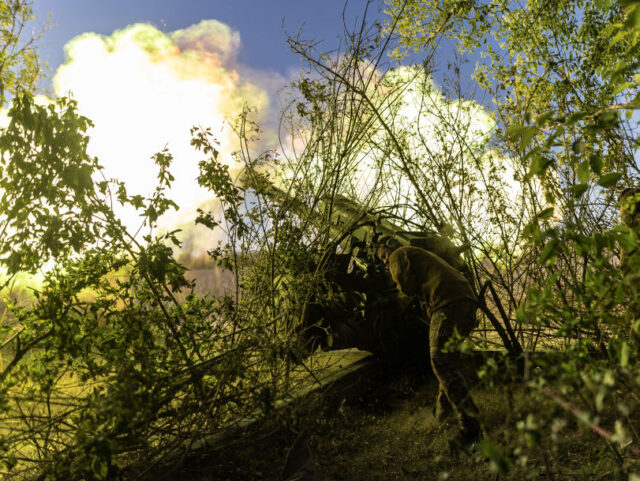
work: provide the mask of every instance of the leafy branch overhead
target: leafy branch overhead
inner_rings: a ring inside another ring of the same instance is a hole
[[[105,190],[107,184],[95,185],[91,175],[100,169],[97,160],[89,156],[86,151],[88,140],[86,133],[92,122],[76,113],[74,101],[62,99],[45,107],[35,104],[31,95],[24,93],[15,98],[9,111],[10,125],[0,134],[0,186],[2,193],[0,200],[0,225],[5,238],[1,248],[2,262],[11,274],[21,271],[33,272],[51,260],[63,260],[73,253],[79,253],[86,245],[93,244],[104,232],[104,226],[94,222],[94,218],[105,215],[104,207],[96,202],[98,189]]]

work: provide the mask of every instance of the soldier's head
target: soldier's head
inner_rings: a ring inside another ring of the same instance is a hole
[[[376,256],[386,265],[388,262],[389,257],[397,248],[401,247],[400,242],[396,239],[390,236],[383,236],[378,240],[376,252]]]
[[[416,271],[420,267],[412,266],[411,259],[405,250],[396,250],[391,257],[390,255],[389,264],[389,272],[399,291],[405,296],[410,297],[419,294],[420,285],[416,276]]]
[[[619,196],[620,215],[622,223],[628,227],[632,228],[636,228],[640,227],[640,188],[636,187],[637,188],[627,188],[622,191]]]

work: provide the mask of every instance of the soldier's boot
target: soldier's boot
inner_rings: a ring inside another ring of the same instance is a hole
[[[479,421],[474,417],[465,417],[463,421],[461,421],[461,427],[457,434],[452,438],[448,442],[450,454],[465,453],[470,455],[479,451],[480,447],[479,441],[482,439],[483,435]]]
[[[463,446],[469,446],[480,441],[483,436],[481,425],[477,417],[469,415],[463,415],[461,422],[461,426],[457,436],[457,438]]]

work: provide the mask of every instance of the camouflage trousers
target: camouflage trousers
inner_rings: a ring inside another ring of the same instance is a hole
[[[434,373],[439,381],[439,391],[436,409],[445,410],[450,406],[456,414],[461,430],[475,428],[478,424],[478,410],[470,395],[468,386],[460,370],[461,366],[460,354],[453,345],[452,349],[445,349],[447,342],[453,337],[456,331],[462,338],[467,337],[476,325],[475,311],[477,307],[475,302],[471,300],[460,300],[437,310],[431,314],[429,336],[431,363]]]

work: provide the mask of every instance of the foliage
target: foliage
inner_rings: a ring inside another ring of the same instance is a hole
[[[157,232],[158,217],[176,206],[166,195],[173,178],[169,171],[173,156],[166,150],[156,154],[158,186],[151,196],[129,195],[123,183],[103,177],[100,163],[86,154],[88,119],[77,115],[74,102],[63,99],[45,107],[37,105],[28,93],[16,96],[9,112],[11,124],[0,133],[2,160],[3,263],[9,276],[21,271],[43,271],[42,287],[34,289],[35,299],[32,303],[7,302],[3,330],[0,406],[3,471],[4,478],[39,475],[47,479],[101,479],[145,475],[189,452],[191,444],[258,409],[269,410],[283,383],[280,338],[269,338],[271,322],[247,285],[222,299],[196,295],[194,283],[184,277],[186,269],[175,261],[173,248],[180,245],[176,232]],[[193,139],[207,157],[201,164],[201,184],[215,191],[225,203],[228,239],[245,239],[253,235],[240,214],[242,199],[218,158],[217,151],[205,132]],[[140,239],[128,232],[112,211],[113,202],[134,206],[151,233]],[[216,256],[236,272],[239,286],[249,259],[239,246],[228,246]]]
[[[381,42],[376,28],[367,28],[364,20],[363,28],[347,37],[344,51],[331,56],[318,51],[314,43],[298,39],[291,39],[292,46],[308,63],[309,71],[296,112],[303,127],[296,130],[305,141],[306,149],[300,159],[324,165],[334,165],[336,159],[349,159],[339,184],[340,193],[359,199],[363,208],[408,230],[438,233],[467,248],[463,254],[470,268],[468,275],[479,293],[489,280],[502,295],[506,314],[513,317],[523,299],[531,277],[531,260],[537,253],[526,249],[523,234],[527,221],[546,207],[540,183],[533,181],[520,184],[514,180],[525,178],[526,170],[518,161],[496,150],[491,141],[495,123],[488,113],[471,100],[460,96],[458,69],[449,87],[441,89],[432,82],[427,65],[398,66],[388,61],[386,54],[393,43],[391,37]],[[325,155],[318,145],[339,145],[338,155]],[[536,343],[536,336],[519,329],[520,342]],[[349,135],[356,140],[350,143],[342,142],[340,135]],[[330,142],[324,140],[329,133],[333,136]],[[486,345],[496,341],[485,337]],[[497,314],[498,307],[488,301]]]
[[[87,154],[89,120],[77,114],[75,102],[63,98],[42,107],[25,91],[15,96],[9,111],[10,125],[0,133],[1,226],[0,260],[7,272],[6,286],[22,272],[42,273],[42,286],[33,286],[35,300],[27,302],[5,300],[0,399],[2,473],[6,478],[37,477],[44,479],[101,479],[153,476],[168,466],[174,466],[198,444],[258,412],[271,413],[276,401],[296,382],[288,376],[292,361],[300,362],[303,354],[294,336],[305,301],[322,288],[322,255],[335,249],[330,210],[345,177],[340,166],[325,165],[325,175],[318,183],[317,164],[311,156],[306,164],[293,162],[277,174],[278,186],[293,194],[293,200],[266,196],[259,167],[280,162],[268,152],[253,159],[251,143],[260,135],[247,110],[234,126],[241,144],[235,159],[220,159],[211,130],[194,128],[192,145],[203,154],[198,182],[215,196],[218,205],[198,211],[197,224],[223,232],[223,241],[208,252],[213,261],[234,274],[235,284],[227,295],[218,299],[199,295],[174,255],[180,247],[178,233],[157,230],[158,218],[177,205],[167,195],[172,183],[171,154],[165,150],[153,156],[158,170],[156,190],[148,197],[128,193],[125,184],[105,177],[99,161]],[[114,213],[114,203],[135,208],[148,234],[141,237],[127,230]],[[244,164],[251,180],[241,189],[228,166],[233,161]],[[298,214],[291,216],[287,210],[295,204]]]
[[[78,251],[85,245],[94,243],[103,230],[99,223],[94,231],[87,230],[86,225],[91,224],[93,217],[104,213],[91,201],[96,191],[90,174],[99,166],[86,153],[87,137],[82,135],[91,124],[75,114],[73,102],[62,100],[45,107],[35,105],[29,95],[17,96],[9,112],[11,121],[2,138],[2,171],[0,208],[2,212],[2,230],[6,235],[2,248],[2,261],[11,275],[20,271],[32,272],[49,260],[56,260]],[[39,149],[33,149],[34,143],[43,147]]]
[[[562,348],[558,361],[527,373],[531,378],[532,396],[555,402],[561,412],[532,413],[527,421],[531,435],[524,451],[512,454],[522,460],[528,451],[554,438],[551,427],[563,416],[575,417],[602,437],[620,467],[619,475],[625,477],[631,465],[629,443],[638,437],[632,413],[637,412],[637,381],[634,373],[638,319],[637,262],[638,231],[615,223],[619,222],[616,190],[624,186],[637,186],[640,171],[635,153],[638,133],[634,119],[637,106],[639,6],[636,2],[583,1],[542,2],[420,2],[391,0],[386,35],[398,34],[399,49],[395,53],[398,57],[412,51],[429,55],[442,38],[453,41],[461,55],[480,55],[473,74],[480,87],[490,94],[497,126],[494,145],[521,165],[527,174],[519,179],[521,183],[539,182],[548,204],[537,210],[517,238],[527,243],[527,250],[536,253],[524,272],[526,296],[514,306],[519,325],[533,325],[538,332],[553,332]],[[429,42],[416,41],[430,36]]]
[[[20,90],[33,91],[46,66],[41,62],[35,46],[40,35],[25,36],[25,31],[34,19],[31,0],[3,0],[0,4],[0,44],[2,48],[0,55],[0,107],[4,106],[10,95],[14,95]]]
[[[192,145],[203,154],[198,181],[216,197],[217,205],[198,211],[197,224],[223,233],[223,240],[207,252],[214,262],[234,273],[234,288],[220,300],[198,294],[174,255],[180,244],[177,232],[159,232],[157,219],[177,205],[170,199],[172,154],[165,150],[155,155],[158,185],[151,196],[131,195],[120,181],[104,178],[100,162],[86,153],[90,121],[77,114],[74,102],[64,98],[42,107],[27,93],[18,93],[11,104],[9,126],[0,133],[0,262],[7,270],[7,285],[17,273],[43,271],[43,281],[31,303],[7,302],[2,329],[0,380],[0,449],[5,477],[40,475],[44,478],[99,479],[149,476],[185,456],[199,442],[259,410],[271,414],[278,397],[291,387],[290,368],[306,354],[296,339],[308,302],[348,304],[356,317],[361,304],[347,302],[327,271],[328,260],[354,253],[346,240],[355,222],[369,215],[392,220],[406,230],[435,231],[465,247],[468,275],[478,293],[496,292],[485,309],[514,324],[518,339],[529,352],[542,348],[555,350],[549,362],[524,359],[525,400],[508,414],[502,438],[485,440],[480,449],[497,474],[520,469],[527,477],[555,476],[547,454],[558,449],[558,433],[576,422],[599,435],[623,478],[635,469],[640,383],[636,374],[640,347],[639,234],[635,227],[618,225],[617,188],[638,185],[635,116],[640,5],[573,0],[528,2],[525,6],[508,1],[390,0],[387,25],[368,25],[366,15],[355,32],[347,32],[341,52],[322,52],[316,44],[295,36],[288,42],[304,62],[300,80],[293,84],[281,120],[281,153],[254,154],[253,144],[260,134],[247,109],[233,126],[241,144],[233,159],[221,159],[211,130],[192,129]],[[454,41],[460,56],[483,55],[473,77],[493,102],[484,109],[463,92],[460,65],[453,64],[444,87],[435,86],[428,69],[440,40]],[[111,209],[114,203],[134,207],[150,233],[141,238],[127,231]],[[12,60],[27,69],[3,82],[6,91],[30,84],[28,72],[35,72],[28,48]],[[503,369],[491,358],[480,371],[480,380],[494,387]],[[423,65],[402,66],[395,60],[410,51],[423,56]],[[337,224],[335,213],[353,199],[357,208]],[[478,341],[484,349],[496,345],[487,332]],[[230,163],[245,167],[237,179]],[[12,14],[29,15],[25,6]]]

